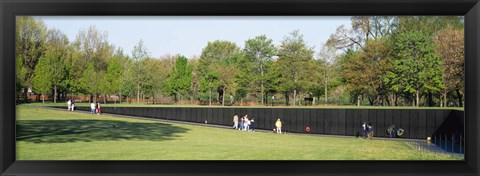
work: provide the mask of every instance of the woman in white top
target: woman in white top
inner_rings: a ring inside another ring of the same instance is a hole
[[[249,131],[249,128],[250,122],[246,114],[245,116],[244,125],[244,129],[245,131]]]

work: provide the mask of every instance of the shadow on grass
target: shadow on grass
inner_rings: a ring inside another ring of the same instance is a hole
[[[189,129],[161,123],[144,123],[104,120],[21,120],[17,122],[17,141],[23,141],[37,143],[57,143],[80,142],[110,141],[121,140],[146,140],[155,141],[172,140],[179,137],[179,133],[186,133]]]

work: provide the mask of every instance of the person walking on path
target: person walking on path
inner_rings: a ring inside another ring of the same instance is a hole
[[[282,123],[279,118],[278,118],[275,124],[277,133],[281,133],[280,134],[282,133],[281,129],[282,125]]]
[[[236,113],[233,118],[233,120],[234,124],[232,128],[234,129],[238,129],[238,123],[239,121],[238,116]]]
[[[75,107],[75,103],[73,102],[72,101],[71,108],[72,113],[73,112]]]
[[[95,114],[96,112],[96,106],[94,102],[93,102],[89,105],[91,105],[91,114]]]
[[[69,112],[71,109],[72,101],[69,99],[67,102],[67,108]]]
[[[97,115],[100,115],[101,111],[100,102],[97,101]]]

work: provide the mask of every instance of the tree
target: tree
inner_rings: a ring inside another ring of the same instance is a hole
[[[98,79],[98,75],[97,71],[95,71],[94,65],[95,64],[91,63],[87,66],[87,68],[83,73],[82,77],[80,80],[83,90],[85,90],[90,96],[95,95],[95,99],[92,101],[95,102],[96,100],[96,95],[98,94],[99,86],[99,82],[102,81]]]
[[[192,80],[192,68],[188,65],[188,61],[186,57],[182,56],[177,56],[176,62],[175,63],[175,67],[173,68],[173,72],[169,79],[169,83],[173,88],[174,94],[175,92],[175,97],[177,97],[177,95],[183,96],[187,94],[190,88],[190,87]],[[177,98],[174,99],[177,100]]]
[[[219,86],[221,86],[218,81],[220,74],[218,71],[214,71],[215,66],[213,66],[225,61],[226,59],[234,57],[236,54],[240,53],[240,49],[233,42],[217,40],[213,42],[208,42],[207,46],[203,49],[199,60],[199,64],[198,71],[200,80],[200,90],[204,93],[208,93],[208,97],[209,103],[211,106],[212,93],[213,89],[216,89],[219,96],[219,102],[223,97],[223,89],[219,89]],[[217,87],[211,87],[215,85]]]
[[[462,99],[463,95],[462,91],[464,84],[464,70],[464,29],[456,29],[451,26],[449,26],[442,30],[435,33],[434,39],[434,43],[437,47],[436,48],[436,52],[440,55],[444,70],[443,74],[444,76],[443,82],[446,87],[443,92],[442,95],[444,99],[443,101],[445,108],[447,105],[447,93],[451,91],[455,91],[457,93],[458,103],[461,108],[463,106]]]
[[[34,91],[40,93],[42,96],[42,102],[44,105],[45,98],[45,94],[49,93],[52,87],[52,70],[50,66],[51,64],[48,59],[44,58],[39,58],[39,62],[36,66],[33,79],[33,87]]]
[[[16,60],[22,62],[18,66],[22,68],[21,70],[21,74],[17,74],[17,76],[24,76],[18,79],[22,82],[25,101],[29,99],[27,94],[28,88],[32,88],[32,81],[36,67],[39,60],[44,54],[45,50],[45,46],[46,34],[47,30],[43,21],[37,19],[33,17],[24,16],[20,16],[16,18],[16,39],[15,46]]]
[[[290,35],[285,37],[281,44],[279,48],[278,55],[279,72],[281,81],[280,82],[280,89],[284,92],[287,98],[289,92],[293,91],[294,105],[296,104],[296,98],[297,92],[302,90],[310,82],[312,82],[311,78],[309,74],[311,70],[307,69],[301,69],[308,65],[313,61],[313,54],[314,52],[312,48],[309,48],[303,39],[303,35],[300,34],[298,30],[292,31]],[[288,105],[288,97],[286,100]]]
[[[100,72],[105,72],[107,65],[113,54],[114,47],[108,43],[108,33],[99,31],[95,26],[90,26],[87,31],[80,30],[76,37],[76,39],[73,44],[80,55],[77,56],[74,61],[76,69],[76,76],[84,78],[85,74],[84,72],[91,64],[93,68],[92,74],[97,74]],[[84,85],[80,86],[82,89],[80,92],[89,94],[94,97],[95,102],[98,95],[98,84],[95,88],[95,92],[96,93],[92,94],[92,87]],[[90,77],[91,81],[93,81],[97,84],[101,82],[100,77]],[[87,90],[83,88],[89,88]]]
[[[322,83],[318,84],[318,81],[316,85],[323,85],[324,89],[323,91],[324,93],[324,103],[327,104],[328,102],[328,88],[330,83],[333,79],[334,73],[333,74],[334,68],[333,70],[334,61],[336,57],[336,49],[329,45],[324,44],[319,54],[319,58],[321,61],[316,63],[320,66],[316,68],[320,71],[320,73],[316,75],[319,76],[314,80],[322,80]]]
[[[244,50],[246,58],[253,64],[252,70],[250,70],[250,74],[252,74],[252,79],[251,83],[254,83],[250,86],[257,92],[260,92],[261,96],[261,101],[262,105],[264,104],[266,85],[265,85],[268,81],[265,76],[265,75],[270,69],[272,59],[276,51],[276,49],[272,42],[272,40],[267,38],[265,35],[261,35],[251,39],[250,39],[245,42],[245,46]]]
[[[52,83],[54,90],[53,99],[55,104],[57,99],[57,92],[58,88],[64,88],[65,83],[67,74],[66,69],[65,62],[67,55],[68,49],[67,47],[69,43],[67,36],[58,30],[52,29],[47,31],[46,48],[45,57],[49,60],[51,69]]]
[[[142,78],[145,77],[145,72],[141,65],[144,60],[150,57],[149,54],[148,50],[145,45],[144,47],[143,40],[140,40],[138,44],[133,47],[132,54],[133,68],[136,76],[134,80],[136,84],[137,89],[137,103],[138,103],[140,99],[140,95],[142,86],[142,82],[146,80]]]
[[[390,62],[388,54],[388,41],[385,39],[378,39],[374,40],[369,40],[365,46],[366,50],[357,52],[352,59],[345,63],[344,68],[344,78],[347,84],[347,89],[360,95],[369,99],[370,105],[374,105],[375,102],[379,96],[384,96],[385,92],[383,91],[386,87],[383,81],[383,77],[390,68]]]
[[[116,94],[121,97],[121,91],[120,93],[121,87],[123,71],[123,68],[119,60],[123,57],[122,54],[118,53],[109,61],[107,69],[104,79],[105,77],[104,83],[107,87],[105,89],[107,94]]]
[[[442,68],[439,56],[435,52],[431,37],[426,32],[422,31],[413,30],[411,31],[402,32],[395,36],[393,50],[393,55],[395,59],[393,63],[392,71],[388,71],[386,76],[384,79],[385,83],[390,86],[391,90],[398,92],[403,92],[413,94],[416,99],[414,105],[419,107],[420,93],[437,92],[444,87],[442,81]]]

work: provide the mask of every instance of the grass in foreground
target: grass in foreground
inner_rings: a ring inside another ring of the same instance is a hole
[[[371,140],[348,138],[325,137],[287,134],[281,135],[269,133],[237,131],[233,130],[145,120],[123,118],[104,115],[94,115],[77,112],[72,112],[39,108],[34,106],[20,105],[17,109],[17,160],[453,160],[459,160],[463,159],[447,155],[428,153],[419,153],[403,142],[397,141]]]

